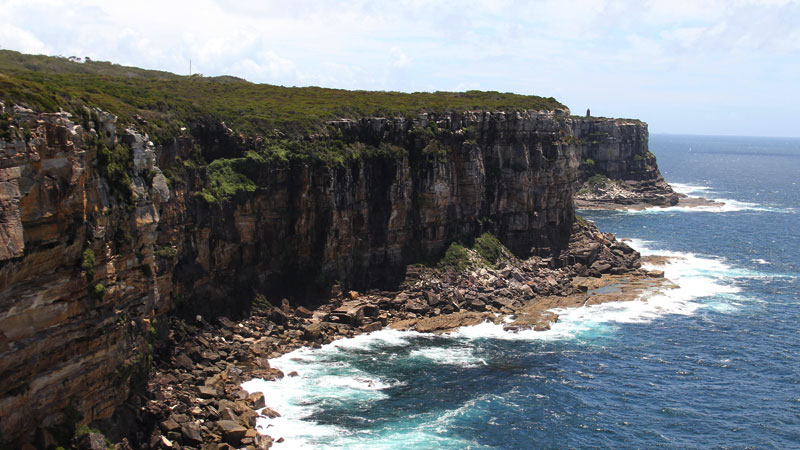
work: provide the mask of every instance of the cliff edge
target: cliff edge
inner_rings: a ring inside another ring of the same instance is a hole
[[[49,442],[59,426],[76,418],[85,423],[119,418],[120,406],[145,387],[160,347],[174,340],[169,317],[246,316],[255,302],[285,297],[310,310],[330,300],[330,287],[397,289],[407,277],[409,264],[438,260],[453,242],[469,243],[489,231],[519,258],[537,257],[537,267],[594,276],[637,268],[638,256],[610,237],[576,224],[574,194],[590,159],[607,174],[641,173],[640,188],[657,184],[655,160],[646,154],[646,124],[576,119],[554,99],[484,92],[419,94],[375,93],[255,85],[236,79],[202,79],[94,63],[84,65],[0,51],[0,238],[0,438],[8,443]],[[600,132],[610,133],[605,139],[587,140]],[[605,262],[620,259],[620,268]],[[276,323],[284,320],[274,307]]]
[[[639,209],[656,206],[672,206],[677,204],[680,197],[663,178],[658,168],[655,155],[649,151],[649,137],[647,124],[638,120],[591,117],[573,117],[573,132],[581,148],[581,163],[579,173],[580,186],[575,195],[576,206],[580,209]]]

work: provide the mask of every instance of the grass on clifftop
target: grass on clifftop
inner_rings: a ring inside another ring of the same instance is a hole
[[[447,110],[520,110],[565,108],[556,99],[506,93],[474,91],[463,92],[407,93],[375,91],[353,91],[315,87],[296,88],[252,83],[233,77],[181,76],[166,72],[148,70],[95,61],[75,62],[63,57],[34,56],[0,49],[0,101],[23,104],[40,111],[76,110],[83,104],[103,109],[119,116],[123,122],[132,122],[135,115],[143,117],[152,129],[172,131],[189,121],[204,118],[223,121],[235,131],[251,134],[267,135],[278,129],[293,134],[306,134],[325,120],[371,116],[410,116],[425,112],[439,112]]]

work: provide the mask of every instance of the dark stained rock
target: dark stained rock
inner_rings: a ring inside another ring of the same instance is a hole
[[[217,389],[211,386],[199,386],[198,389],[199,394],[201,398],[215,398],[218,394]]]
[[[324,327],[324,323],[316,322],[318,323],[313,323],[304,327],[303,330],[303,338],[309,341],[319,339],[322,335]]]
[[[193,423],[188,423],[181,426],[181,433],[183,440],[184,444],[194,445],[202,443],[203,441],[202,435],[199,426]]]
[[[161,422],[160,426],[163,432],[165,433],[173,431],[178,431],[180,427],[180,425],[174,420],[170,418],[162,422]]]
[[[74,441],[74,446],[76,450],[106,450],[105,439],[103,435],[98,433],[88,433],[78,437]]]
[[[194,368],[194,364],[190,357],[184,353],[182,353],[176,357],[176,364],[180,367],[185,369],[190,370]]]
[[[269,319],[270,320],[278,325],[282,325],[287,323],[288,319],[287,315],[281,310],[277,308],[272,308],[270,312]]]
[[[425,299],[421,298],[414,298],[416,299],[411,299],[406,302],[404,306],[406,310],[417,314],[421,314],[427,312],[430,308],[430,306]]]
[[[296,308],[295,313],[299,316],[305,318],[309,318],[313,317],[313,312],[302,306],[298,306],[300,307]]]

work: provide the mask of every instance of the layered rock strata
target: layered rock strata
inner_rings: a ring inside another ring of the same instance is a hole
[[[658,168],[655,155],[649,151],[649,136],[647,124],[637,120],[587,117],[572,117],[573,132],[581,147],[580,187],[575,196],[577,208],[621,209],[654,206],[670,206],[678,203],[679,196],[663,178]]]
[[[359,151],[349,157],[324,164],[314,159],[263,160],[265,140],[239,135],[218,122],[189,123],[173,142],[156,147],[138,125],[120,124],[114,116],[89,107],[76,118],[66,113],[46,114],[0,104],[0,113],[8,124],[0,136],[0,408],[2,440],[15,444],[37,437],[48,443],[48,430],[76,415],[86,422],[107,420],[130,395],[131,386],[142,387],[151,368],[153,350],[167,337],[166,313],[211,317],[224,313],[242,315],[258,295],[295,294],[308,305],[328,297],[300,297],[336,280],[348,287],[397,287],[406,277],[407,264],[440,256],[453,240],[468,241],[490,230],[519,257],[537,256],[545,268],[602,273],[617,266],[594,263],[625,249],[587,245],[582,252],[569,250],[575,238],[573,197],[583,150],[573,131],[578,126],[567,110],[514,112],[469,111],[396,119],[378,118],[333,121],[307,142],[318,143],[336,139]],[[213,172],[219,161],[254,161],[243,173]],[[230,178],[246,186],[221,199],[208,195],[210,185],[228,193]]]

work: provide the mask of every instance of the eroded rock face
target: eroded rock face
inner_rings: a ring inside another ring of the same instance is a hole
[[[369,118],[330,123],[349,141],[376,147],[386,143],[402,150],[396,156],[366,156],[334,166],[301,162],[271,165],[253,176],[256,191],[213,205],[196,194],[207,182],[207,170],[183,164],[197,148],[215,157],[233,157],[260,146],[258,139],[240,137],[225,127],[193,126],[170,146],[154,146],[142,132],[119,125],[115,116],[94,110],[82,122],[65,114],[41,114],[17,108],[11,138],[0,140],[0,409],[2,437],[13,442],[24,438],[35,426],[59,423],[67,406],[78,410],[87,422],[107,418],[127,396],[131,377],[147,368],[148,345],[158,333],[157,317],[177,308],[184,313],[211,315],[224,311],[242,312],[256,293],[272,289],[299,290],[317,274],[349,286],[377,284],[405,276],[405,265],[439,253],[454,239],[470,239],[489,229],[518,255],[541,254],[554,266],[569,262],[563,252],[569,245],[574,216],[573,192],[577,183],[581,148],[572,139],[569,111],[468,112],[404,119]],[[120,143],[130,150],[129,191],[101,170],[97,155],[99,147],[114,149]],[[415,130],[436,128],[433,150]],[[168,187],[166,173],[174,178]]]
[[[2,437],[12,443],[40,425],[46,427],[60,422],[68,406],[77,411],[88,421],[108,417],[128,395],[128,378],[146,359],[151,318],[160,307],[151,254],[158,220],[158,200],[169,197],[146,186],[144,170],[133,170],[131,182],[134,189],[129,203],[123,204],[113,196],[106,180],[98,175],[94,141],[103,140],[109,147],[118,143],[114,117],[102,113],[93,124],[101,133],[81,127],[66,113],[40,114],[18,109],[12,139],[0,140],[0,234],[4,243],[0,248],[0,409]],[[128,130],[119,137],[146,141],[146,137]],[[81,268],[85,252],[91,253],[93,262]],[[18,131],[27,128],[27,136]]]
[[[571,124],[574,136],[580,140],[581,152],[581,165],[579,178],[582,185],[576,196],[577,204],[580,208],[600,207],[604,204],[612,205],[616,204],[629,206],[644,205],[667,206],[677,204],[678,196],[663,178],[658,168],[655,155],[649,151],[649,136],[647,124],[637,120],[590,117],[571,117]],[[593,176],[598,174],[606,177],[613,182],[599,186],[585,183]]]

